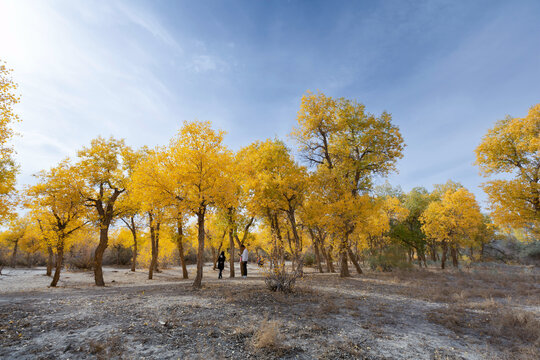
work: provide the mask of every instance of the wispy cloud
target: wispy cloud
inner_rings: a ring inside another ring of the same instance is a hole
[[[256,139],[275,136],[285,137],[293,126],[301,95],[309,89],[363,101],[370,112],[390,111],[401,128],[408,146],[404,158],[398,165],[401,174],[392,176],[391,181],[402,185],[405,190],[418,185],[430,186],[449,177],[468,185],[478,194],[481,179],[473,165],[474,148],[487,128],[504,114],[523,115],[529,106],[538,101],[540,90],[540,49],[537,45],[540,25],[534,15],[540,10],[536,1],[512,3],[485,1],[461,3],[435,0],[421,3],[393,2],[375,3],[353,2],[274,2],[116,1],[0,1],[0,56],[12,66],[23,97],[18,109],[24,121],[16,126],[24,135],[16,144],[24,183],[38,167],[46,168],[69,156],[97,135],[123,137],[133,146],[165,144],[185,119],[210,120],[228,132],[226,141],[236,149]]]
[[[118,2],[116,5],[120,12],[131,21],[151,33],[156,38],[160,40],[172,48],[175,52],[180,53],[182,52],[182,48],[171,34],[159,21],[156,17],[148,13],[148,11],[138,7],[132,2],[124,3],[126,2]]]

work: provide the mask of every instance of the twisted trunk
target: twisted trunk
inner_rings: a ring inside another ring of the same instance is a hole
[[[110,219],[109,221],[103,224],[100,230],[100,240],[98,245],[95,250],[93,264],[95,280],[95,284],[98,286],[105,286],[103,275],[102,267],[103,255],[108,245],[108,231],[110,223]]]
[[[52,287],[56,287],[59,280],[63,261],[63,244],[57,247],[56,263],[54,275],[52,281],[50,285]]]
[[[114,191],[112,195],[106,203],[104,208],[102,198],[91,200],[94,204],[92,206],[96,208],[99,216],[100,238],[99,244],[96,248],[94,255],[93,263],[95,282],[96,286],[105,286],[103,275],[102,266],[103,255],[108,245],[108,231],[114,215],[114,204],[116,200],[125,190],[114,189]],[[100,186],[100,196],[103,196],[103,183]]]
[[[350,277],[350,274],[348,266],[348,260],[347,251],[344,247],[341,252],[341,262],[340,277]]]
[[[358,274],[362,274],[363,272],[359,264],[357,256],[354,254],[350,248],[349,246],[348,249],[347,247],[349,257],[353,263]]]

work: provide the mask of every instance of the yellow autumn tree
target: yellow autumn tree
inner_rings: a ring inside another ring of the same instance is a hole
[[[328,188],[326,192],[329,213],[336,219],[342,218],[341,225],[333,221],[334,233],[339,240],[339,252],[341,259],[340,277],[349,276],[348,264],[349,244],[348,238],[354,231],[356,204],[356,199],[371,188],[374,175],[384,176],[395,169],[396,161],[402,157],[403,140],[397,126],[393,125],[391,115],[385,112],[378,116],[367,113],[364,105],[348,99],[334,99],[321,93],[315,94],[308,92],[303,98],[297,118],[299,124],[292,134],[299,144],[301,154],[310,164],[314,166]]]
[[[225,230],[228,236],[229,264],[229,270],[230,277],[235,277],[235,239],[237,248],[248,245],[246,242],[250,234],[250,231],[255,223],[255,215],[249,212],[247,208],[247,202],[249,198],[246,192],[246,182],[245,173],[242,162],[239,157],[242,154],[234,154],[228,170],[224,174],[224,189],[223,200],[218,209],[216,220],[221,226],[225,226]]]
[[[55,287],[58,283],[63,262],[64,252],[68,246],[67,242],[73,234],[87,223],[85,216],[86,211],[81,193],[84,182],[73,170],[71,165],[67,160],[62,162],[57,166],[48,171],[43,171],[38,174],[38,183],[27,189],[27,197],[26,206],[31,210],[35,219],[39,219],[39,225],[45,239],[56,254],[55,272],[50,286]]]
[[[185,232],[185,223],[189,215],[188,205],[186,201],[186,186],[181,181],[177,161],[168,147],[159,147],[148,152],[143,161],[138,164],[132,177],[128,191],[139,203],[148,209],[148,203],[152,201],[155,202],[155,206],[162,207],[165,212],[162,215],[167,217],[170,221],[174,222],[174,226],[176,230],[175,241],[178,251],[183,273],[183,278],[187,280],[188,274],[184,256]]]
[[[168,175],[176,186],[170,187],[175,191],[179,190],[178,195],[190,214],[197,217],[197,237],[198,241],[197,262],[197,270],[196,277],[193,283],[193,288],[200,288],[202,283],[205,245],[205,222],[207,210],[211,207],[228,202],[223,198],[232,192],[225,188],[230,185],[226,175],[230,168],[232,160],[232,154],[223,143],[224,132],[213,130],[210,122],[192,121],[194,122],[185,122],[178,134],[172,139],[166,153],[174,165]]]
[[[229,225],[226,217],[221,214],[217,212],[212,212],[207,214],[206,226],[205,227],[206,236],[205,244],[211,251],[212,254],[213,270],[216,270],[217,264],[217,259],[221,251],[225,251],[226,248],[225,237],[228,231]]]
[[[306,197],[302,210],[302,222],[311,240],[311,245],[315,255],[315,260],[319,273],[324,273],[322,265],[323,259],[326,265],[327,272],[334,272],[332,257],[332,252],[331,245],[329,241],[329,233],[327,223],[329,214],[327,206],[324,201],[325,200],[324,187],[318,180],[322,180],[314,174],[309,174],[308,182],[309,186],[307,190]]]
[[[504,175],[505,179],[494,179],[487,182],[483,185],[483,189],[488,195],[491,206],[491,214],[495,222],[501,226],[507,228],[523,229],[530,233],[530,237],[538,239],[540,233],[540,103],[529,109],[528,115],[523,118],[513,118],[509,116],[497,122],[493,128],[489,130],[476,150],[476,163],[479,167],[482,175],[489,177],[500,174]]]
[[[127,168],[127,182],[125,194],[119,199],[118,206],[119,217],[122,222],[130,232],[132,238],[130,247],[132,251],[131,271],[135,272],[137,265],[137,257],[140,243],[139,234],[140,231],[143,226],[143,220],[144,212],[142,206],[142,200],[132,192],[134,187],[132,184],[135,178],[134,174],[138,166],[145,159],[148,154],[148,149],[143,147],[135,152],[129,158],[130,165]]]
[[[25,260],[26,266],[30,267],[34,266],[37,259],[42,257],[42,255],[46,253],[46,246],[43,242],[39,230],[32,221],[30,218],[30,223],[28,228],[26,232],[22,238],[20,242],[20,248],[22,253],[25,254]]]
[[[106,139],[99,137],[91,141],[90,147],[84,147],[78,153],[78,161],[74,169],[78,179],[82,180],[84,185],[81,189],[81,194],[87,207],[93,211],[89,215],[99,228],[100,240],[94,254],[93,267],[96,286],[104,286],[102,266],[103,255],[108,245],[108,235],[109,229],[113,222],[120,214],[116,201],[126,190],[131,169],[135,165],[134,161],[137,157],[132,149],[126,145],[124,141],[112,138]]]
[[[160,166],[163,153],[159,148],[149,151],[144,160],[138,164],[127,189],[134,201],[140,204],[140,210],[144,213],[148,220],[149,235],[150,233],[151,259],[149,269],[149,279],[152,279],[154,271],[158,271],[158,264],[161,234],[167,220],[168,212],[168,208],[172,206],[173,198],[166,192],[155,188],[154,184],[165,176],[162,172],[159,178],[154,176],[156,173],[156,167]]]
[[[12,267],[16,267],[17,263],[17,256],[20,249],[21,241],[25,235],[29,227],[29,217],[12,216],[8,225],[7,230],[2,233],[0,237],[0,246],[4,248],[11,253],[9,256],[10,260],[3,260],[7,263]],[[0,263],[2,260],[0,258]]]
[[[12,128],[12,124],[21,120],[14,110],[14,106],[20,101],[20,97],[16,93],[18,86],[11,76],[13,70],[8,68],[5,62],[0,60],[0,222],[6,221],[8,217],[13,215],[13,210],[16,205],[15,191],[16,176],[18,169],[14,159],[14,151],[9,142],[15,133]]]
[[[289,150],[281,140],[267,140],[262,142],[256,142],[240,151],[239,156],[242,166],[246,192],[251,194],[249,201],[250,211],[267,221],[272,231],[275,241],[273,260],[277,263],[279,258],[283,259],[283,255],[284,247],[284,236],[287,237],[289,247],[295,267],[295,272],[302,273],[303,265],[303,241],[298,223],[298,213],[303,203],[307,189],[307,172],[305,168],[297,164],[292,157]],[[281,226],[282,220],[286,221],[287,226],[282,231]],[[280,264],[273,265],[283,265],[282,259]]]
[[[422,224],[422,229],[427,236],[440,242],[442,250],[441,266],[444,270],[447,257],[448,250],[450,250],[454,267],[458,265],[458,255],[459,247],[465,245],[477,235],[483,221],[483,217],[478,204],[473,194],[464,188],[458,188],[456,191],[450,190],[445,192],[440,200],[431,202],[420,218]]]

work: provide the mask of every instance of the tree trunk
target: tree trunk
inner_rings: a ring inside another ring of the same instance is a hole
[[[197,265],[197,270],[196,277],[192,285],[196,289],[201,288],[202,283],[204,260],[204,248],[205,234],[204,230],[205,216],[205,212],[206,208],[201,206],[197,214],[198,234],[198,242]]]
[[[63,245],[58,247],[57,248],[56,263],[54,275],[52,281],[50,285],[52,287],[56,287],[59,280],[63,261]]]
[[[277,270],[285,270],[284,242],[282,237],[277,214],[272,212],[267,207],[267,215],[270,222],[271,230],[274,242],[273,254],[271,257],[272,267]]]
[[[156,233],[155,244],[156,252],[155,257],[154,270],[156,273],[160,273],[162,272],[159,268],[159,245],[160,225],[160,221],[157,221],[156,224]]]
[[[446,241],[442,241],[442,252],[441,265],[441,269],[445,269],[445,266],[447,254],[447,246]]]
[[[350,277],[350,274],[348,266],[348,261],[347,250],[345,249],[344,248],[341,252],[341,264],[340,277]]]
[[[233,234],[233,230],[232,226],[229,226],[229,231],[228,229],[229,237],[229,247],[230,257],[229,261],[230,265],[230,277],[233,278],[235,277],[235,270],[234,266],[235,262],[234,257],[235,251],[235,247]]]
[[[123,190],[114,189],[113,193],[106,204],[104,209],[102,199],[96,200],[94,206],[98,213],[99,217],[100,239],[99,243],[95,250],[93,263],[95,282],[96,286],[105,286],[103,275],[102,266],[103,255],[108,245],[108,231],[114,215],[114,204],[119,195],[125,191]],[[103,189],[103,183],[99,188]]]
[[[211,246],[212,255],[213,267],[214,272],[217,268],[217,259],[216,250],[214,246]]]
[[[430,244],[429,246],[431,258],[433,262],[436,262],[438,260],[436,248],[435,244]]]
[[[297,274],[303,275],[303,270],[304,260],[302,254],[302,240],[297,230],[297,225],[295,215],[295,211],[289,203],[289,211],[287,211],[288,218],[291,228],[293,235],[294,242],[293,257],[296,263],[296,270],[295,270]]]
[[[356,256],[349,247],[347,248],[349,257],[353,263],[358,274],[363,274],[363,272],[359,264],[358,260]]]
[[[153,216],[151,212],[148,212],[149,220],[150,233],[151,247],[151,260],[149,268],[149,272],[148,279],[153,279],[153,273],[155,268],[155,264],[157,259],[156,242],[156,230],[155,228]]]
[[[292,267],[294,270],[295,266],[295,261],[296,259],[294,254],[294,250],[293,250],[291,241],[290,234],[289,230],[287,230],[287,240],[289,247],[289,248],[291,255],[291,259]]]
[[[425,269],[426,268],[428,267],[427,264],[425,252],[422,252],[422,260],[424,264]]]
[[[18,246],[19,239],[17,238],[14,243],[14,246],[11,258],[11,267],[14,268],[16,267],[16,258],[17,254]]]
[[[177,225],[177,245],[179,253],[180,260],[182,268],[183,277],[184,279],[188,279],[188,275],[187,266],[185,261],[183,245],[183,225],[181,220],[178,220]]]
[[[417,249],[417,253],[419,260],[418,259],[420,269],[422,266],[422,262],[424,263],[424,267],[427,268],[426,257],[424,252],[422,251],[418,251]]]
[[[52,275],[53,259],[53,251],[51,246],[47,245],[48,257],[46,273],[47,276],[51,276]]]
[[[253,225],[254,221],[255,218],[253,216],[249,221],[244,228],[244,231],[242,235],[242,240],[240,240],[236,232],[235,235],[234,234],[236,240],[239,247],[245,243],[245,239],[246,240],[249,233],[249,228]]]
[[[320,255],[318,240],[314,234],[313,230],[309,228],[309,232],[312,240],[316,263],[317,263],[317,267],[320,273],[323,273],[323,270],[321,262],[321,253]]]
[[[321,246],[321,251],[322,251],[326,261],[327,272],[334,273],[335,273],[332,256],[331,251],[332,253],[332,248],[330,247],[329,246],[328,250],[323,247],[325,246]]]
[[[101,224],[100,233],[100,240],[98,245],[96,248],[94,255],[93,268],[94,266],[95,284],[98,286],[105,286],[103,275],[102,266],[103,255],[108,245],[108,230],[110,222],[110,219],[105,221]]]
[[[451,253],[452,260],[453,266],[453,267],[457,268],[458,266],[458,255],[457,250],[455,246],[456,245],[452,245],[450,249]]]
[[[133,249],[132,254],[133,252],[132,260],[131,271],[134,272],[136,271],[137,261],[138,249],[137,236],[136,229],[133,216],[132,218],[131,216],[131,225],[132,225],[130,229],[132,233],[133,241]]]

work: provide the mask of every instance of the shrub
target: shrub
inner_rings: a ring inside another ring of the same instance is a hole
[[[273,269],[268,272],[265,276],[265,283],[268,289],[272,291],[277,291],[287,293],[292,292],[297,278],[298,278],[298,274],[294,272],[289,274],[284,268],[281,269]]]
[[[132,248],[127,248],[121,245],[113,245],[107,249],[104,255],[103,264],[106,265],[126,265],[130,264],[133,256]]]
[[[532,260],[540,260],[540,241],[533,241],[535,242],[526,243],[521,246],[520,253],[520,257],[525,259],[528,258]]]
[[[91,245],[84,243],[80,244],[77,244],[71,247],[71,248],[65,259],[65,263],[69,268],[80,269],[91,269],[93,266],[93,249]]]
[[[306,253],[304,256],[304,265],[310,267],[314,265],[315,261],[315,257],[313,253]]]
[[[394,245],[384,248],[379,254],[368,256],[368,262],[371,269],[374,270],[386,272],[389,272],[395,269],[408,269],[413,266],[407,260],[406,253],[402,247]]]

